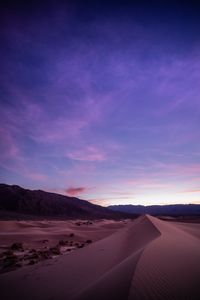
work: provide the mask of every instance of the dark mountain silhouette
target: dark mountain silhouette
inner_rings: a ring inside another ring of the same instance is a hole
[[[134,205],[116,205],[108,206],[108,208],[113,210],[114,211],[129,213],[138,214],[148,214],[158,216],[158,215],[169,216],[200,216],[200,205],[196,204],[177,204],[173,205],[154,205],[150,206]]]
[[[121,218],[132,217],[132,215],[124,213],[116,212],[104,207],[90,203],[90,202],[73,197],[70,197],[58,194],[46,192],[41,190],[31,190],[25,189],[19,186],[15,185],[0,184],[0,218],[19,218],[23,216],[25,218],[35,218],[39,217],[56,218],[89,218],[91,219],[98,218],[116,219]]]

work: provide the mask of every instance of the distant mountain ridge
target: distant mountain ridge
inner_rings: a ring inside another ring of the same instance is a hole
[[[15,218],[16,216],[20,218],[21,214],[25,217],[31,216],[37,218],[37,217],[58,218],[69,218],[73,219],[78,218],[88,218],[92,219],[99,218],[115,219],[120,218],[125,218],[133,215],[124,213],[115,212],[105,207],[93,204],[85,200],[82,200],[74,197],[70,197],[58,194],[46,192],[41,190],[31,190],[25,189],[19,186],[15,185],[0,184],[0,218],[4,218],[5,215],[7,219],[8,218]]]
[[[128,213],[139,214],[148,214],[158,216],[158,215],[181,216],[190,216],[188,215],[195,216],[200,216],[200,204],[174,204],[170,205],[154,205],[150,206],[134,205],[112,205],[107,207],[112,210],[115,211]]]

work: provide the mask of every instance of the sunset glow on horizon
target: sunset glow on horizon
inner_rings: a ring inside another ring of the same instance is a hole
[[[2,9],[1,44],[1,69],[0,104],[0,182],[19,185],[26,188],[43,190],[81,198],[103,206],[118,204],[152,205],[157,204],[193,203],[200,204],[200,19],[195,5],[181,6],[177,3],[162,6],[146,4],[107,4],[103,2],[97,5],[96,1],[84,5],[77,1],[61,1],[59,5],[50,4],[46,5],[9,8]]]

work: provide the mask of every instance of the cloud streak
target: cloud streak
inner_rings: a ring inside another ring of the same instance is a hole
[[[175,193],[182,189],[194,190],[200,174],[199,158],[200,148],[200,106],[199,102],[200,86],[200,48],[198,26],[190,27],[192,23],[185,19],[185,23],[170,11],[170,22],[164,23],[160,21],[164,15],[160,12],[152,17],[147,9],[143,11],[144,15],[137,14],[135,8],[124,9],[123,14],[116,3],[115,11],[98,11],[94,8],[93,17],[85,18],[84,11],[88,15],[91,11],[86,4],[82,10],[76,5],[72,3],[52,9],[51,4],[42,15],[33,9],[26,13],[17,9],[11,13],[5,13],[1,30],[1,41],[5,48],[2,54],[2,66],[0,91],[1,95],[0,126],[0,176],[4,182],[15,182],[32,188],[43,187],[47,189],[63,190],[63,186],[75,187],[73,192],[83,194],[87,191],[77,189],[89,186],[96,186],[95,190],[87,190],[88,199],[104,199],[114,201],[112,191],[116,191],[119,199],[124,195],[131,201],[132,194],[136,197],[147,191],[153,196],[159,190],[166,194],[169,190]],[[180,33],[180,23],[184,27]]]
[[[67,153],[67,157],[68,157],[71,159],[80,161],[99,162],[106,160],[106,154],[102,151],[99,149],[95,147],[90,146],[83,149],[72,151]]]

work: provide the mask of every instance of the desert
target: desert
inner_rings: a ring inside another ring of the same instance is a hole
[[[9,0],[1,1],[0,16],[0,223],[0,300],[200,300],[200,1],[186,0],[84,0],[66,0],[32,1]]]
[[[134,220],[118,221],[99,220],[88,223],[84,221],[51,222],[47,221],[21,222],[5,221],[1,222],[1,247],[10,240],[23,243],[26,239],[26,247],[35,247],[36,251],[43,246],[42,243],[52,246],[59,240],[73,240],[73,244],[86,242],[86,240],[92,241],[80,248],[70,244],[71,251],[60,251],[60,254],[34,263],[34,265],[24,265],[8,272],[1,273],[0,278],[1,293],[4,299],[29,299],[33,300],[40,299],[86,299],[165,299],[199,299],[200,293],[199,279],[200,275],[200,223],[173,222],[161,220],[149,215],[143,215]],[[18,231],[15,231],[18,223]],[[73,232],[74,236],[69,237]],[[44,242],[47,238],[48,242]]]

